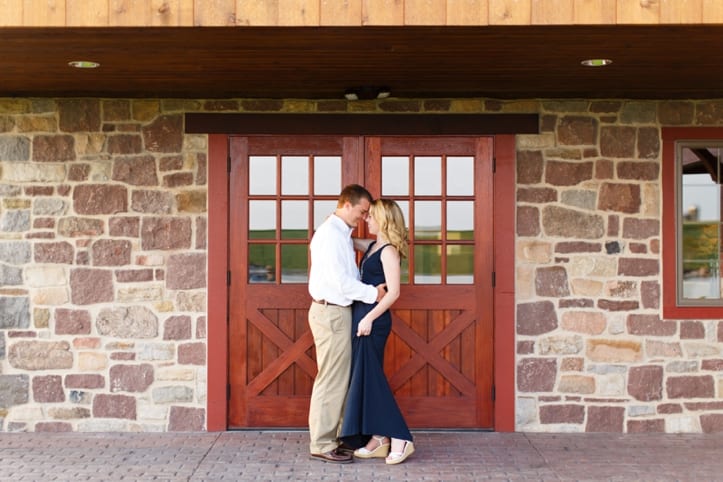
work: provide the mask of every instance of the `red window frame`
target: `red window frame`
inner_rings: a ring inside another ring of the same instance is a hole
[[[723,127],[664,127],[662,131],[663,146],[661,187],[662,203],[662,254],[663,274],[662,287],[663,317],[670,319],[714,319],[723,318],[723,306],[678,306],[677,301],[677,217],[677,195],[676,142],[681,141],[709,140],[720,142],[723,138]]]

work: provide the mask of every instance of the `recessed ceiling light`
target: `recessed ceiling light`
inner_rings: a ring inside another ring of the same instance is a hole
[[[81,69],[93,69],[98,67],[101,65],[97,62],[85,60],[77,60],[68,62],[68,66]]]
[[[582,66],[595,67],[601,67],[606,66],[612,64],[612,60],[608,59],[588,59],[581,61]]]

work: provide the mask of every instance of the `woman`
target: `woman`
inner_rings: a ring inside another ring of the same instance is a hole
[[[386,464],[399,464],[408,458],[414,451],[412,436],[394,397],[383,370],[383,360],[385,344],[391,331],[392,322],[390,308],[400,294],[401,259],[407,255],[407,234],[403,214],[396,202],[386,199],[379,199],[372,203],[367,220],[369,233],[376,235],[376,240],[354,239],[355,247],[365,252],[360,265],[362,283],[376,285],[386,282],[387,294],[374,305],[356,301],[352,306],[352,372],[341,434],[341,438],[350,446],[361,447],[354,451],[355,456],[361,458],[386,458]]]

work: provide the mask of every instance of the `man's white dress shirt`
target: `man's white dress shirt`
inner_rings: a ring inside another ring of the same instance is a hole
[[[312,298],[316,300],[324,300],[329,303],[348,307],[355,300],[371,303],[375,302],[377,297],[377,287],[365,284],[360,281],[351,235],[353,228],[349,227],[342,219],[335,215],[330,215],[317,229],[310,243],[311,261],[308,289]]]

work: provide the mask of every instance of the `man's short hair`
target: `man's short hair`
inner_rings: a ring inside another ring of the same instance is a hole
[[[342,207],[348,201],[352,206],[356,206],[363,199],[367,199],[370,203],[373,202],[373,198],[369,191],[362,186],[357,184],[350,184],[343,188],[339,197],[337,207]]]

